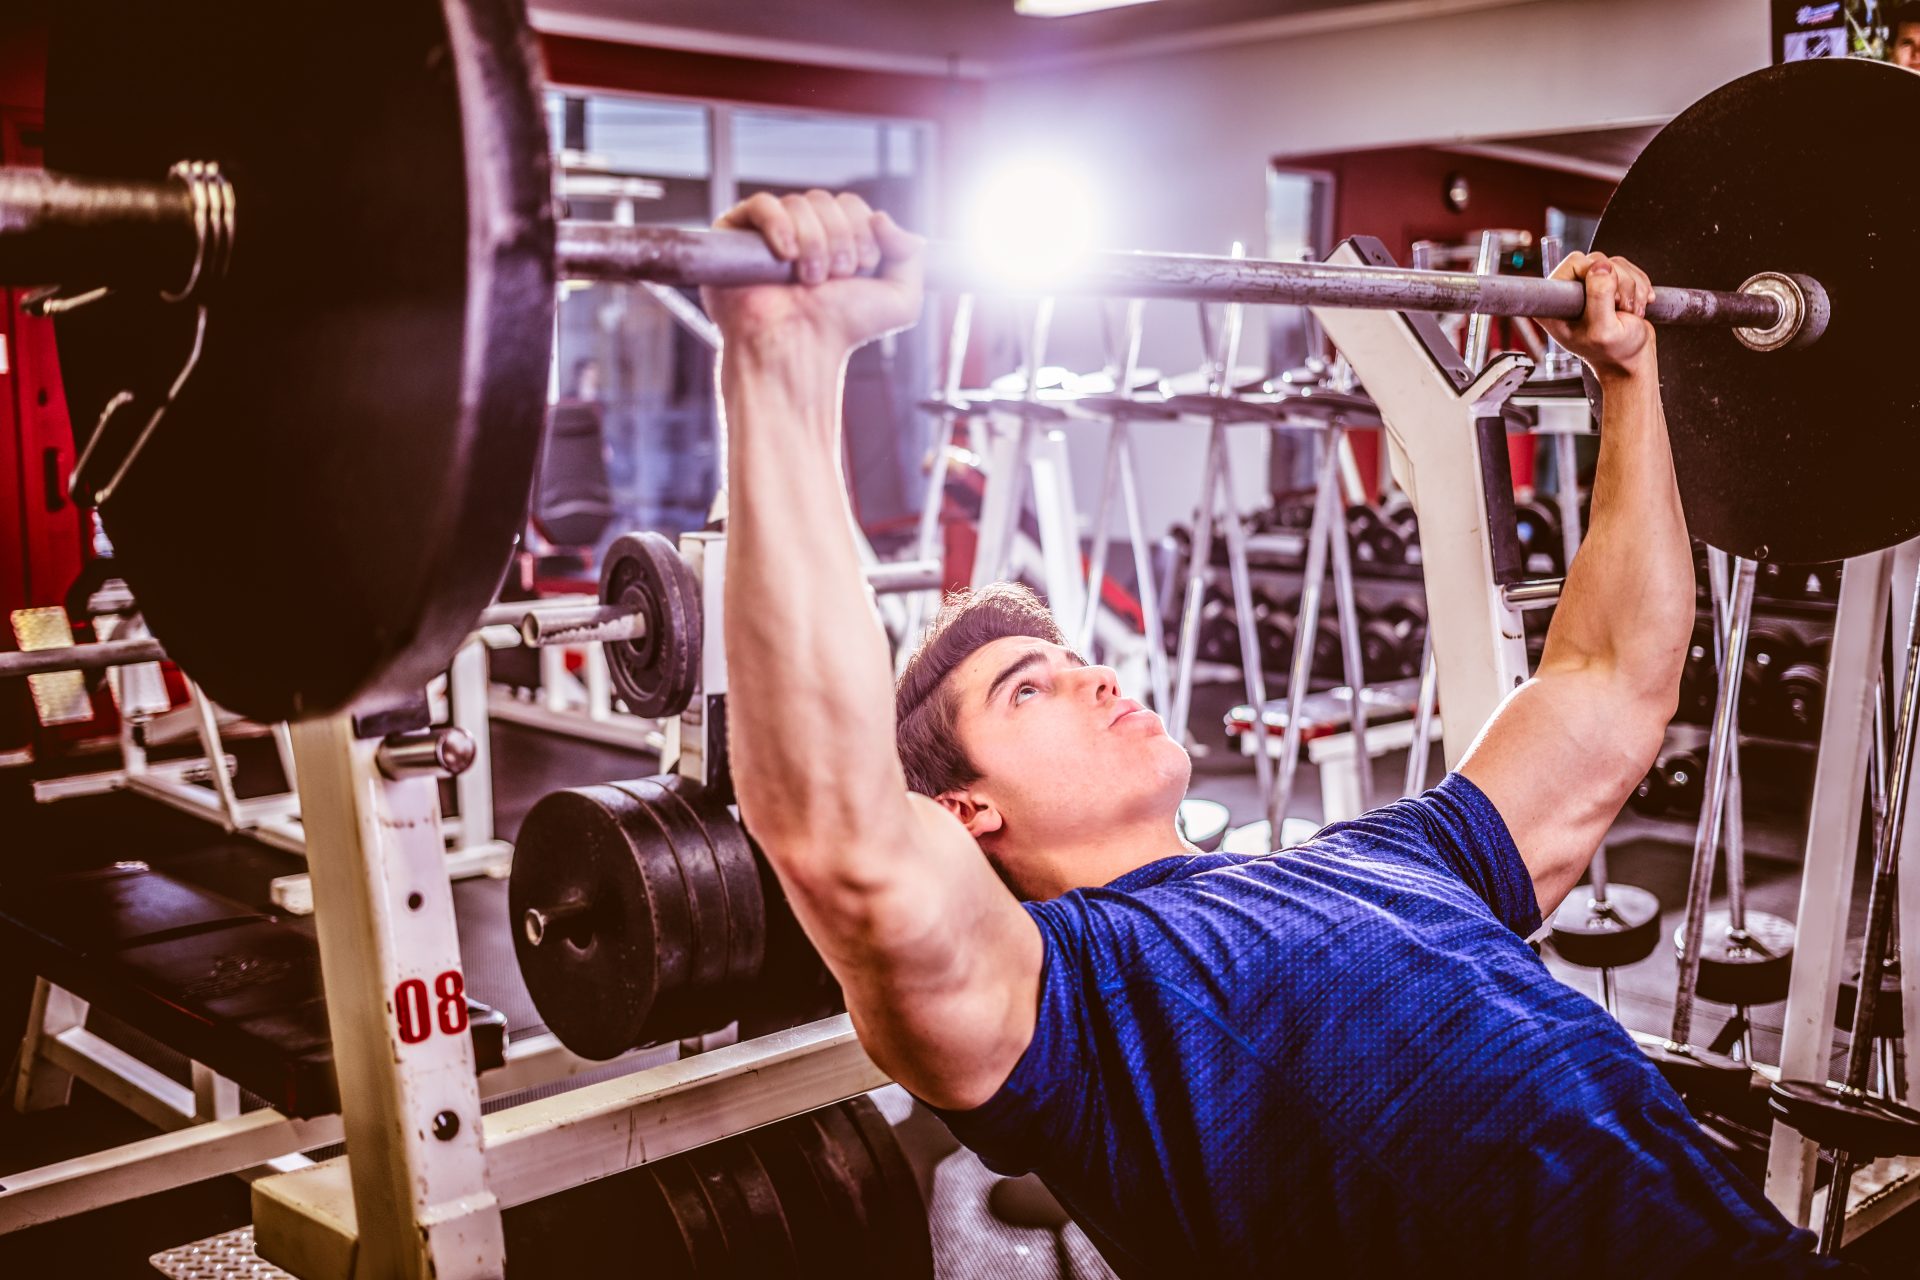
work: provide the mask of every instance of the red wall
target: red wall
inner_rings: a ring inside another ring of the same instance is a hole
[[[0,343],[5,343],[6,365],[0,375],[0,650],[15,647],[8,614],[19,607],[60,603],[80,569],[85,552],[84,525],[64,486],[74,461],[73,439],[57,367],[51,320],[26,315],[23,290],[0,290]],[[0,164],[36,166],[41,163],[39,126],[44,100],[46,23],[17,10],[0,18]],[[0,750],[20,746],[37,737],[24,680],[0,681]],[[40,739],[43,747],[73,735],[58,734]]]
[[[1324,171],[1334,178],[1334,241],[1361,234],[1378,237],[1401,265],[1410,262],[1412,243],[1421,240],[1468,242],[1484,229],[1517,229],[1543,235],[1548,206],[1597,216],[1611,195],[1612,182],[1500,160],[1454,154],[1429,148],[1393,148],[1353,153],[1291,157],[1274,161],[1281,167]],[[1379,433],[1359,432],[1352,436],[1358,468],[1363,476],[1378,475]],[[1530,487],[1533,473],[1533,451],[1530,439],[1516,438],[1509,443],[1516,486]],[[1465,176],[1471,193],[1465,210],[1454,212],[1444,198],[1451,174]],[[1494,349],[1520,349],[1496,321]]]
[[[1488,228],[1510,228],[1542,233],[1548,206],[1598,215],[1614,187],[1603,180],[1499,160],[1453,154],[1428,148],[1394,148],[1337,155],[1304,156],[1275,160],[1280,167],[1321,170],[1334,176],[1336,238],[1365,233],[1380,238],[1401,263],[1407,262],[1414,240],[1460,241]],[[1465,176],[1472,192],[1466,210],[1456,213],[1447,207],[1444,194],[1450,174]]]

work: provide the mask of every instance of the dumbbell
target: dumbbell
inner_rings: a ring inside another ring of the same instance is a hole
[[[1374,567],[1405,564],[1405,545],[1399,534],[1382,517],[1378,509],[1365,505],[1353,505],[1347,511],[1348,537],[1355,563],[1360,566]]]
[[[1589,885],[1575,888],[1549,920],[1549,939],[1557,953],[1568,963],[1599,971],[1602,1003],[1609,1013],[1618,1016],[1613,970],[1646,960],[1658,945],[1660,904],[1653,893],[1635,886],[1609,883],[1605,850],[1604,844],[1595,854],[1589,869]]]
[[[1237,614],[1230,596],[1210,587],[1201,606],[1196,650],[1197,658],[1206,662],[1238,666],[1242,658]]]
[[[1381,508],[1381,518],[1400,538],[1402,551],[1401,562],[1410,566],[1422,565],[1419,537],[1418,518],[1410,502],[1403,495],[1397,495]]]
[[[1316,624],[1311,671],[1313,678],[1338,682],[1344,681],[1343,643],[1341,638],[1336,609],[1323,608]]]
[[[1779,623],[1759,622],[1751,626],[1743,668],[1740,707],[1741,720],[1751,731],[1762,732],[1775,728],[1768,715],[1777,701],[1776,682],[1785,671],[1803,659],[1806,649],[1796,632]]]
[[[606,1059],[638,1046],[699,1036],[740,1021],[743,1037],[816,1019],[840,1008],[839,990],[794,919],[776,879],[729,808],[687,778],[668,775],[550,792],[531,808],[519,831],[507,894],[516,958],[540,1019],[567,1048],[584,1057]]]
[[[1377,612],[1363,611],[1361,630],[1363,669],[1369,684],[1417,677],[1425,629],[1425,616],[1402,602],[1396,602]]]
[[[1759,594],[1772,598],[1786,600],[1832,599],[1836,593],[1841,564],[1837,562],[1820,564],[1800,565],[1767,564],[1762,567],[1757,585]]]
[[[1710,719],[1717,686],[1717,674],[1714,659],[1714,645],[1711,627],[1707,620],[1696,621],[1683,667],[1679,702],[1675,719],[1689,723],[1706,724]]]
[[[1535,501],[1514,503],[1516,528],[1525,570],[1530,575],[1545,576],[1565,572],[1565,551],[1558,512],[1551,504]]]
[[[1826,668],[1818,662],[1802,660],[1789,665],[1775,680],[1768,711],[1768,720],[1783,736],[1810,741],[1818,735],[1824,711]]]
[[[1704,762],[1697,750],[1689,749],[1663,753],[1635,791],[1630,803],[1636,811],[1651,816],[1671,814],[1697,815],[1702,799]]]
[[[1368,683],[1373,684],[1399,678],[1399,654],[1404,638],[1393,626],[1376,615],[1363,610],[1360,631],[1363,674]]]
[[[1263,670],[1269,673],[1282,673],[1290,670],[1297,627],[1297,601],[1287,602],[1263,590],[1255,593],[1254,599],[1257,633]]]
[[[1808,593],[1812,598],[1830,600],[1836,599],[1840,583],[1844,562],[1830,562],[1807,567],[1808,573]]]

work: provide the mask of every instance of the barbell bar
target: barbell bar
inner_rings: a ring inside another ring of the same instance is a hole
[[[581,596],[553,600],[505,601],[489,606],[474,623],[474,631],[501,626],[511,627],[528,648],[636,641],[646,636],[646,615],[642,611]],[[0,652],[0,679],[73,671],[95,671],[113,667],[167,660],[167,652],[156,638],[142,638],[88,642],[47,649]],[[943,565],[936,559],[879,562],[865,567],[864,577],[877,596],[938,589],[943,585]]]
[[[929,282],[936,288],[962,292],[1055,293],[1189,301],[1297,305],[1575,320],[1585,311],[1585,288],[1577,282],[1533,277],[1162,253],[1093,251],[1061,261],[1055,270],[1028,275],[998,271],[970,246],[936,240],[925,250]],[[192,279],[202,234],[185,180],[117,182],[18,169],[0,169],[0,284],[124,287]],[[792,283],[795,265],[777,258],[757,233],[566,221],[557,230],[556,266],[560,277],[686,287]],[[1733,292],[1657,284],[1646,318],[1662,324],[1730,327],[1748,344],[1762,350],[1809,343],[1824,333],[1831,309],[1823,288],[1808,277],[1762,270]],[[244,235],[236,214],[233,235]]]

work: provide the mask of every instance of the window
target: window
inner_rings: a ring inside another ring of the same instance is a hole
[[[596,94],[553,92],[546,99],[558,190],[569,218],[696,227],[707,225],[739,196],[763,189],[779,194],[814,188],[855,191],[908,226],[923,225],[929,204],[927,173],[932,126],[924,123]],[[653,529],[672,536],[704,524],[721,477],[709,346],[643,286],[575,281],[561,284],[552,393],[575,433],[598,417],[607,500],[614,515],[592,550],[630,529]],[[926,422],[913,408],[930,384],[930,339],[916,330],[861,352],[849,370],[846,401],[847,469],[857,511],[870,530],[912,521]],[[540,492],[565,497],[577,466],[594,471],[578,440],[564,455],[551,448]]]

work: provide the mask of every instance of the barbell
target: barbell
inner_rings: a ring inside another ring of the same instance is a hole
[[[509,626],[527,648],[603,645],[613,686],[633,714],[656,718],[678,715],[688,706],[698,686],[703,644],[703,617],[697,579],[671,541],[658,533],[646,532],[618,536],[603,553],[599,598],[505,601],[486,607],[475,621],[475,629]],[[0,680],[61,672],[89,672],[172,659],[163,646],[150,636],[0,653]],[[864,579],[875,596],[940,589],[944,570],[938,559],[878,562],[864,567]],[[269,646],[278,638],[264,634],[257,639]]]
[[[535,44],[519,0],[344,0],[319,11],[223,0],[162,7],[129,0],[77,0],[60,8],[49,45],[46,172],[0,172],[0,284],[51,285],[62,377],[82,450],[77,487],[94,498],[153,634],[217,702],[258,720],[293,719],[411,693],[447,662],[501,582],[525,516],[544,417],[556,276],[688,285],[788,280],[790,271],[750,235],[555,222]],[[1908,246],[1920,241],[1920,195],[1859,121],[1920,116],[1920,78],[1857,59],[1772,67],[1726,85],[1684,112],[1654,139],[1608,204],[1595,244],[1650,271],[1677,476],[1694,534],[1752,559],[1792,562],[1839,559],[1920,535],[1920,510],[1905,486],[1920,395],[1904,375]],[[928,266],[938,287],[1574,318],[1585,295],[1566,281],[1158,254],[1088,253],[1042,282],[1000,278],[953,245],[933,245]],[[338,96],[341,68],[354,69],[351,100]]]

